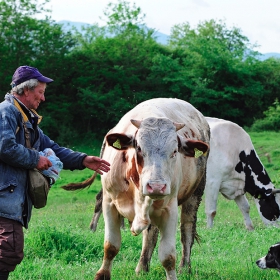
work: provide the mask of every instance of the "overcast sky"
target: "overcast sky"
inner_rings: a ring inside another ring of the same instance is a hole
[[[127,2],[134,3],[139,7],[146,16],[144,20],[147,26],[165,34],[169,35],[172,25],[188,22],[194,29],[199,22],[212,19],[217,20],[224,20],[228,29],[234,26],[240,28],[243,34],[249,39],[252,44],[256,43],[261,46],[255,49],[262,53],[276,52],[280,54],[280,0],[137,0],[131,1],[127,0]],[[104,11],[109,2],[116,3],[118,0],[50,0],[50,3],[46,6],[52,9],[52,17],[55,21],[66,20],[92,24],[97,23],[101,26],[106,24],[99,19],[104,15]]]

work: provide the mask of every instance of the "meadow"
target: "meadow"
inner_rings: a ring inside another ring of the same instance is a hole
[[[93,214],[95,202],[95,197],[101,187],[99,176],[91,187],[80,191],[70,192],[65,191],[59,187],[70,182],[79,182],[91,176],[93,172],[89,170],[77,171],[65,171],[61,172],[61,177],[51,189],[46,207],[42,209],[34,209],[29,229],[25,231],[25,257],[23,261],[10,276],[9,280],[56,280],[82,280],[93,279],[102,262],[103,254],[104,222],[101,215],[96,233],[90,232],[89,225]],[[255,261],[267,253],[269,247],[280,240],[280,228],[264,226],[259,216],[252,197],[247,196],[251,206],[250,214],[255,228],[252,232],[245,229],[242,215],[234,201],[229,201],[220,195],[218,203],[217,215],[212,229],[206,228],[206,216],[204,212],[204,199],[199,207],[197,229],[201,239],[200,245],[196,241],[192,250],[192,275],[185,272],[177,275],[179,280],[204,280],[268,280],[279,279],[279,273],[274,270],[261,270],[256,266]],[[165,273],[158,259],[157,249],[153,255],[149,273],[136,276],[134,271],[136,267],[141,250],[141,235],[136,237],[131,235],[127,223],[125,229],[122,229],[122,247],[113,264],[112,279],[131,280],[165,279]],[[270,132],[250,133],[255,148],[273,183],[280,188],[280,147],[279,143],[280,133]],[[94,147],[71,147],[75,149],[98,155],[99,147],[95,145]],[[180,234],[178,224],[177,237],[177,263],[179,264],[181,255]]]

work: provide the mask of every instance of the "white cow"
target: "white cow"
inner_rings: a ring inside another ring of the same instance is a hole
[[[204,191],[206,176],[206,167],[210,137],[210,131],[209,126],[203,115],[190,104],[182,100],[167,98],[157,98],[142,102],[122,117],[118,124],[105,136],[102,157],[111,163],[111,170],[102,176],[103,200],[102,204],[105,223],[104,256],[102,265],[95,277],[95,280],[110,279],[113,259],[119,251],[121,243],[121,234],[120,227],[123,217],[130,221],[132,235],[138,235],[143,231],[147,235],[150,225],[159,229],[161,237],[159,247],[159,258],[166,272],[166,278],[176,280],[176,234],[178,219],[178,205],[181,205],[181,236],[183,251],[180,266],[190,265],[190,258],[191,250],[194,240],[197,236],[196,225],[197,211]],[[71,184],[70,189],[84,188],[90,184],[93,180],[89,180],[80,184]],[[144,269],[139,263],[136,272]]]
[[[249,135],[239,126],[232,122],[221,119],[206,117],[206,119],[209,124],[211,132],[210,145],[210,152],[207,164],[207,175],[205,191],[205,210],[207,217],[207,226],[212,228],[217,209],[217,201],[219,192],[226,198],[230,200],[234,200],[243,214],[245,225],[248,230],[253,230],[253,225],[249,215],[250,206],[245,195],[246,192],[253,196],[261,218],[266,225],[271,224],[277,224],[280,216],[280,203],[279,194],[274,194],[280,190],[276,190],[268,175],[255,150]]]
[[[250,230],[254,229],[249,214],[249,203],[244,193],[247,192],[254,197],[261,217],[265,224],[271,224],[275,225],[279,220],[279,194],[275,194],[280,191],[275,189],[255,151],[249,135],[238,125],[229,121],[215,118],[205,117],[211,128],[210,148],[210,152],[207,163],[207,170],[205,194],[207,221],[208,227],[212,227],[214,218],[216,214],[217,202],[219,191],[228,199],[235,201],[243,214],[246,227]],[[158,228],[151,224],[147,229],[143,231],[143,240],[141,256],[136,269],[137,272],[144,271],[149,271],[149,265],[158,237]],[[95,231],[97,226],[98,220],[102,212],[102,191],[97,195],[95,211],[90,226],[91,230]],[[185,224],[181,222],[181,239],[186,245],[189,241],[185,239]]]

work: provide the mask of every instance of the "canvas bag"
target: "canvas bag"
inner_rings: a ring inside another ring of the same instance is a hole
[[[28,170],[28,192],[32,202],[33,206],[38,209],[41,208],[45,207],[47,202],[47,197],[51,186],[48,178],[41,173],[40,171],[35,168],[33,169]],[[26,147],[31,148],[29,131],[28,130],[24,122],[23,123],[25,134]]]
[[[49,191],[51,187],[48,180],[39,170],[35,169],[31,169],[29,170],[28,171],[28,192],[32,202],[33,206],[38,209],[41,208],[45,207],[47,202],[47,198]]]

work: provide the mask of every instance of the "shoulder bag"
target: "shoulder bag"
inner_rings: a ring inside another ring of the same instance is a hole
[[[45,207],[47,202],[47,197],[51,186],[48,178],[41,173],[38,169],[35,168],[33,169],[28,170],[28,192],[32,202],[33,206],[38,209],[41,208]],[[25,134],[26,147],[31,149],[30,139],[30,135],[28,130],[24,122],[23,123]]]

